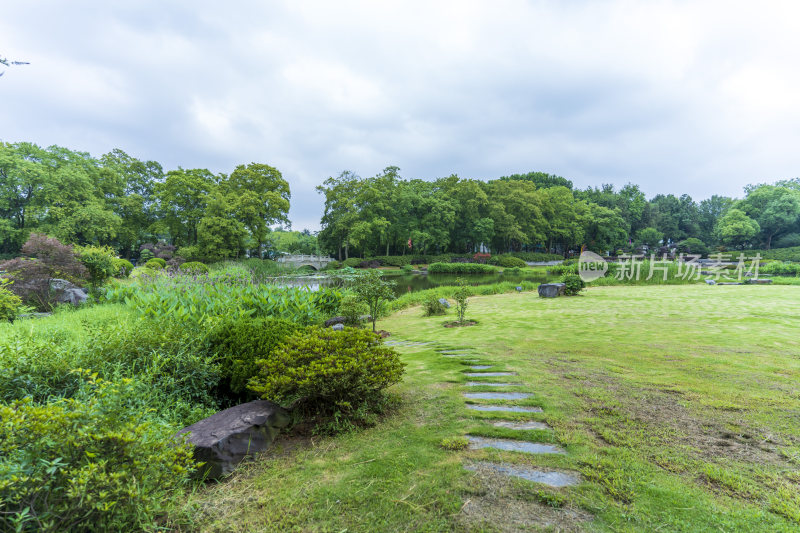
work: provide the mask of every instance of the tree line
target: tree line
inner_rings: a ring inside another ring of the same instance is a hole
[[[800,180],[796,179],[746,187],[743,200],[717,195],[696,203],[689,195],[659,194],[648,200],[638,185],[630,183],[617,190],[612,184],[577,190],[567,178],[540,172],[512,175],[486,181],[449,176],[431,181],[401,178],[398,167],[390,166],[373,177],[363,178],[348,170],[329,178],[316,189],[326,198],[319,236],[319,247],[339,257],[439,253],[472,253],[486,246],[491,252],[538,251],[561,253],[583,247],[602,253],[644,245],[650,248],[680,243],[691,243],[696,249],[710,247],[744,248],[800,245]]]
[[[332,254],[337,257],[443,253],[471,253],[487,247],[491,252],[534,251],[560,253],[585,247],[603,253],[644,245],[649,247],[686,242],[703,247],[762,248],[800,246],[800,180],[794,179],[746,187],[741,200],[717,195],[696,203],[689,195],[660,194],[648,199],[637,185],[630,183],[618,189],[611,185],[578,189],[566,178],[540,172],[516,174],[486,181],[451,176],[430,180],[401,178],[399,168],[392,166],[367,179],[347,170],[317,186],[325,201],[318,240],[309,232],[285,232],[273,230],[276,225],[289,225],[290,186],[277,169],[259,162],[235,167],[230,174],[215,174],[204,168],[166,170],[156,161],[141,161],[117,149],[98,158],[57,146],[42,148],[29,142],[0,143],[0,255],[16,256],[31,232],[49,234],[69,244],[111,246],[125,258],[135,258],[142,246],[160,241],[178,248],[177,253],[187,259],[213,260],[246,256],[263,258],[269,250]]]
[[[260,256],[267,247],[271,225],[287,223],[291,189],[278,170],[266,164],[253,163],[238,166],[229,174],[215,174],[206,169],[177,169],[167,171],[156,161],[141,161],[117,149],[97,159],[86,153],[55,146],[44,149],[30,142],[0,143],[0,254],[11,256],[17,254],[31,232],[47,233],[66,243],[112,246],[126,259],[136,255],[143,244],[164,241],[179,248],[179,254],[186,258],[217,259],[247,255]]]

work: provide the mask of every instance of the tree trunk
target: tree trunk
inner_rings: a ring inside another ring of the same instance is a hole
[[[386,248],[386,252],[385,254],[388,258],[389,254],[389,240],[387,238]]]

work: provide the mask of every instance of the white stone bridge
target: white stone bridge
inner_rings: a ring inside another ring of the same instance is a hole
[[[321,270],[331,262],[335,260],[329,256],[309,255],[301,254],[303,255],[282,255],[277,258],[276,262],[298,268],[305,266],[310,266],[317,270]]]

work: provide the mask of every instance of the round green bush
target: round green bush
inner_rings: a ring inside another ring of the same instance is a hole
[[[338,269],[342,267],[342,265],[339,261],[333,260],[328,263],[324,269],[325,270],[334,270]]]
[[[160,270],[146,266],[142,267],[135,267],[129,276],[132,280],[140,277],[144,277],[155,278],[159,276]]]
[[[556,276],[568,274],[577,274],[578,270],[578,265],[576,264],[566,265],[562,264],[548,267],[548,273]]]
[[[114,261],[114,277],[121,278],[129,277],[132,272],[134,267],[131,262],[123,258],[116,258]]]
[[[343,261],[343,265],[346,267],[354,268],[358,268],[361,263],[363,259],[351,257]]]
[[[345,317],[345,323],[352,326],[358,326],[362,322],[361,317],[369,314],[369,307],[361,298],[351,292],[347,292],[342,297],[339,304],[338,314]]]
[[[409,264],[403,264],[401,268],[402,271],[408,273],[413,271],[413,267]]]
[[[257,361],[269,357],[272,352],[282,341],[302,328],[296,324],[285,320],[270,318],[252,319],[245,317],[238,319],[227,319],[216,325],[208,337],[210,352],[216,355],[220,365],[220,382],[218,394],[222,400],[243,399],[248,397],[247,382],[258,372]]]
[[[371,331],[352,328],[336,331],[329,328],[313,327],[290,337],[268,357],[258,362],[259,374],[249,383],[249,388],[263,398],[283,405],[294,404],[312,413],[319,415],[343,414],[351,419],[359,417],[359,412],[369,411],[382,405],[384,389],[400,381],[404,366],[396,352],[382,344],[382,339]]]
[[[200,262],[192,261],[183,264],[179,267],[181,271],[190,274],[208,274],[209,270],[208,266]]]
[[[163,270],[165,265],[160,262],[155,258],[150,260],[145,263],[144,267],[153,270]]]
[[[497,265],[506,268],[524,268],[527,266],[526,262],[522,259],[513,256],[507,255],[497,255],[489,258],[488,262],[493,265]]]
[[[585,289],[585,283],[579,275],[575,274],[566,274],[561,278],[561,282],[565,284],[565,294],[570,296],[579,294],[581,290]]]
[[[166,265],[167,263],[165,259],[157,257],[155,257],[148,261],[154,261],[159,263],[162,267],[162,268],[166,268]]]
[[[152,250],[145,248],[140,251],[139,258],[139,262],[141,263],[145,263],[151,259],[155,258],[154,257]]]
[[[447,263],[437,262],[429,265],[428,270],[429,273],[471,274],[477,274],[496,273],[496,267],[490,265],[475,263]]]

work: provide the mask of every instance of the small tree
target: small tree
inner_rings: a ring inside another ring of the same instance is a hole
[[[89,281],[93,291],[96,291],[109,278],[115,275],[117,270],[116,255],[114,251],[108,247],[94,246],[86,246],[78,249],[79,259],[81,263],[85,266],[89,274]]]
[[[384,311],[384,304],[388,301],[394,299],[395,295],[392,289],[396,283],[384,280],[379,270],[370,270],[356,276],[352,284],[352,289],[363,302],[367,304],[371,318],[373,327],[373,332],[376,331],[376,320]]]
[[[456,310],[459,324],[463,324],[466,310],[467,308],[467,298],[469,297],[470,293],[468,286],[463,278],[458,278],[456,282],[458,287],[453,296],[456,301]]]

